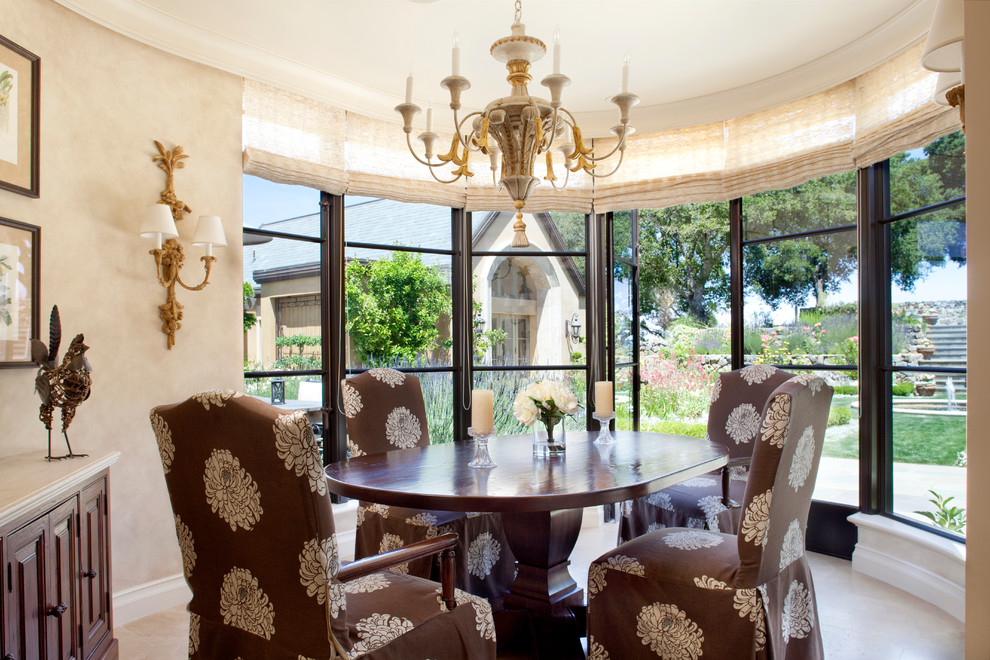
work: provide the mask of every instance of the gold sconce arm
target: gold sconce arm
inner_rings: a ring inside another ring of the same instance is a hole
[[[179,145],[171,151],[165,149],[161,142],[154,141],[159,153],[151,159],[166,173],[166,185],[160,196],[161,201],[147,207],[140,233],[142,237],[156,239],[157,247],[148,252],[155,258],[157,282],[166,290],[166,302],[159,306],[159,316],[162,322],[161,331],[167,335],[167,345],[170,350],[175,345],[175,334],[182,324],[184,306],[176,299],[175,288],[177,284],[186,290],[198,292],[208,285],[213,263],[217,260],[212,253],[213,246],[221,247],[227,245],[219,216],[200,216],[192,244],[206,246],[206,255],[200,258],[204,265],[204,278],[200,284],[192,286],[182,281],[180,274],[185,258],[183,248],[179,242],[175,223],[192,210],[176,196],[174,189],[174,171],[185,166],[182,160],[188,157]]]

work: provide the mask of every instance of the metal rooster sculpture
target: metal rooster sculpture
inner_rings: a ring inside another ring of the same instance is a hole
[[[79,334],[73,339],[62,360],[57,367],[57,355],[61,339],[61,326],[58,308],[54,305],[50,320],[50,340],[48,348],[40,339],[32,339],[32,360],[40,366],[36,380],[36,390],[42,400],[39,416],[48,431],[48,461],[88,455],[73,453],[67,434],[67,429],[75,415],[76,408],[91,395],[91,367],[85,356],[88,347],[83,342],[83,334]],[[69,453],[62,456],[51,456],[51,433],[54,408],[61,408],[62,431]]]

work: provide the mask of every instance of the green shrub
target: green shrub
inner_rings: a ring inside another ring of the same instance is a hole
[[[853,385],[837,385],[833,387],[835,394],[844,395],[854,395],[858,394],[858,387]]]
[[[851,419],[851,412],[849,408],[841,407],[830,409],[827,424],[828,427],[839,426],[847,424]]]
[[[892,386],[892,394],[895,396],[907,396],[913,393],[914,389],[913,383],[907,382],[896,384]]]

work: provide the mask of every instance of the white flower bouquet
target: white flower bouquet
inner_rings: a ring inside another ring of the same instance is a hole
[[[513,403],[513,414],[516,419],[527,426],[531,426],[538,421],[542,422],[547,431],[547,441],[553,444],[553,428],[563,417],[577,413],[579,406],[577,400],[572,391],[564,384],[553,381],[538,381],[529,385],[518,393]]]

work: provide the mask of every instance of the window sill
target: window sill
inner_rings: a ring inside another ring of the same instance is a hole
[[[884,516],[856,513],[848,518],[858,529],[858,539],[852,558],[854,570],[892,585],[927,601],[958,619],[964,622],[965,600],[965,574],[966,546]]]

